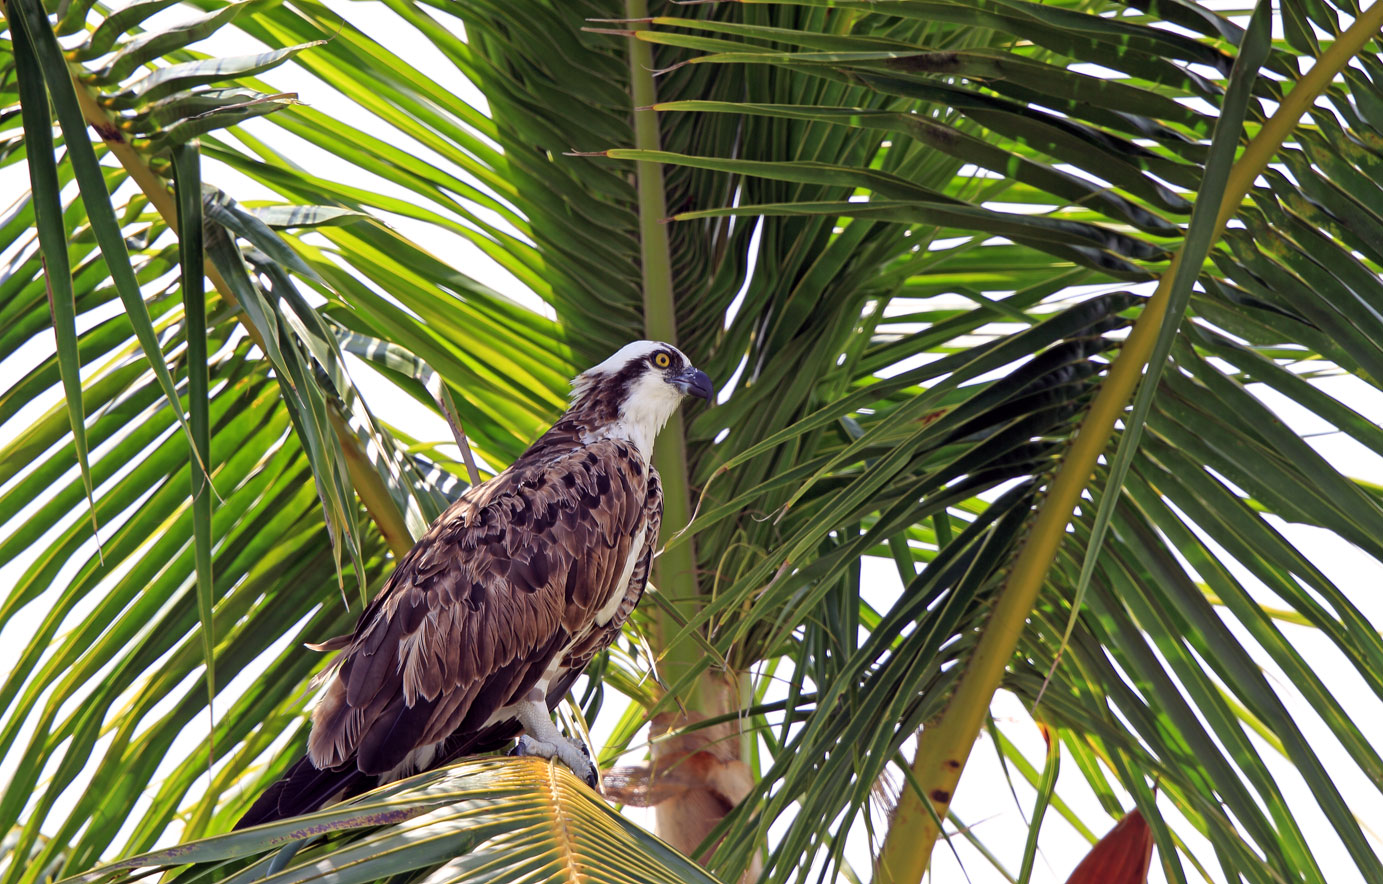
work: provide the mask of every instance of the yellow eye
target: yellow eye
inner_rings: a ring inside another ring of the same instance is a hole
[[[658,352],[653,357],[653,361],[654,365],[660,368],[667,368],[670,364],[670,356],[665,352]]]

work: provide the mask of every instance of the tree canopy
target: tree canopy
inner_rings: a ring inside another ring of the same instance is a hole
[[[1049,809],[1095,836],[1110,820],[1079,820],[1061,800],[1057,767],[1086,781],[1109,816],[1145,818],[1166,880],[1327,881],[1346,862],[1366,881],[1383,881],[1378,846],[1320,757],[1332,751],[1380,790],[1383,764],[1367,710],[1300,652],[1288,623],[1326,637],[1370,694],[1383,699],[1383,638],[1353,600],[1282,529],[1312,525],[1383,560],[1383,494],[1326,459],[1270,402],[1287,403],[1379,454],[1383,430],[1317,379],[1343,376],[1377,388],[1383,375],[1381,4],[1293,0],[1247,8],[1180,0],[733,0],[686,3],[598,0],[246,0],[2,1],[0,173],[29,184],[0,219],[0,565],[15,575],[0,603],[16,661],[0,687],[0,752],[14,767],[0,802],[4,884],[71,875],[177,841],[217,836],[143,861],[179,870],[177,880],[305,880],[337,867],[345,880],[706,880],[706,873],[546,766],[477,759],[275,828],[223,833],[303,748],[308,678],[326,662],[300,645],[345,631],[411,540],[471,479],[444,444],[388,422],[356,385],[362,363],[429,409],[449,403],[481,463],[500,469],[562,411],[568,378],[636,337],[671,340],[725,386],[720,403],[673,420],[658,445],[667,505],[655,585],[630,630],[574,698],[585,719],[618,716],[600,760],[612,767],[651,720],[650,763],[618,767],[622,800],[657,799],[661,832],[720,879],[917,881],[945,830],[990,849],[948,805],[980,731],[1038,795],[1021,864],[1002,875],[1026,881]],[[999,687],[1014,693],[1043,725],[1051,747],[1042,769],[985,718]],[[1274,771],[1282,758],[1304,781],[1340,844],[1311,844]],[[867,557],[889,560],[904,590],[880,607],[862,582]],[[486,286],[458,255],[479,253],[499,265],[525,297]],[[848,868],[846,838],[866,830],[878,868]],[[251,54],[215,57],[201,41],[233,35]],[[296,851],[279,849],[308,832],[331,834]],[[446,77],[420,70],[422,53],[443,60]],[[131,868],[110,866],[87,880],[122,880]]]

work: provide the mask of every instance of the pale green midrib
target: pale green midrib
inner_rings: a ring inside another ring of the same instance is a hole
[[[667,211],[662,169],[657,163],[642,161],[635,163],[639,222],[645,336],[677,345],[676,302],[671,266],[670,245],[666,224]],[[690,521],[691,508],[684,427],[680,413],[675,413],[660,435],[654,453],[654,463],[662,479],[664,502],[661,538],[672,537]],[[664,553],[654,563],[655,588],[686,618],[697,601],[694,543],[687,541]],[[693,643],[685,641],[669,646],[679,627],[667,613],[658,609],[654,615],[654,650],[662,654],[661,673],[665,683],[675,683],[686,669],[695,663],[701,654]],[[630,89],[633,108],[648,108],[656,102],[651,43],[630,38]],[[632,117],[635,148],[660,150],[659,118],[653,110],[633,110]],[[626,0],[626,13],[636,31],[647,27],[640,20],[648,17],[648,0]],[[695,697],[683,697],[683,705],[694,709],[700,706]]]

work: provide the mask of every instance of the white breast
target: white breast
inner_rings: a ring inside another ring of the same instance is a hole
[[[595,623],[599,626],[605,626],[614,615],[627,595],[627,589],[633,570],[643,555],[647,524],[633,537],[628,555],[619,579],[614,585],[610,597],[595,616]]]

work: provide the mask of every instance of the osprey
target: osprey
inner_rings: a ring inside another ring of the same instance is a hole
[[[654,438],[686,394],[710,400],[712,384],[679,350],[667,344],[638,340],[574,379],[568,411],[503,473],[461,495],[400,561],[384,587],[363,612],[353,633],[310,647],[344,651],[323,675],[329,686],[314,710],[307,754],[257,800],[236,829],[304,813],[471,753],[494,751],[521,734],[518,752],[558,758],[594,787],[598,774],[582,743],[561,736],[550,715],[593,656],[611,644],[644,591],[657,543],[662,509],[661,483],[651,461]]]

